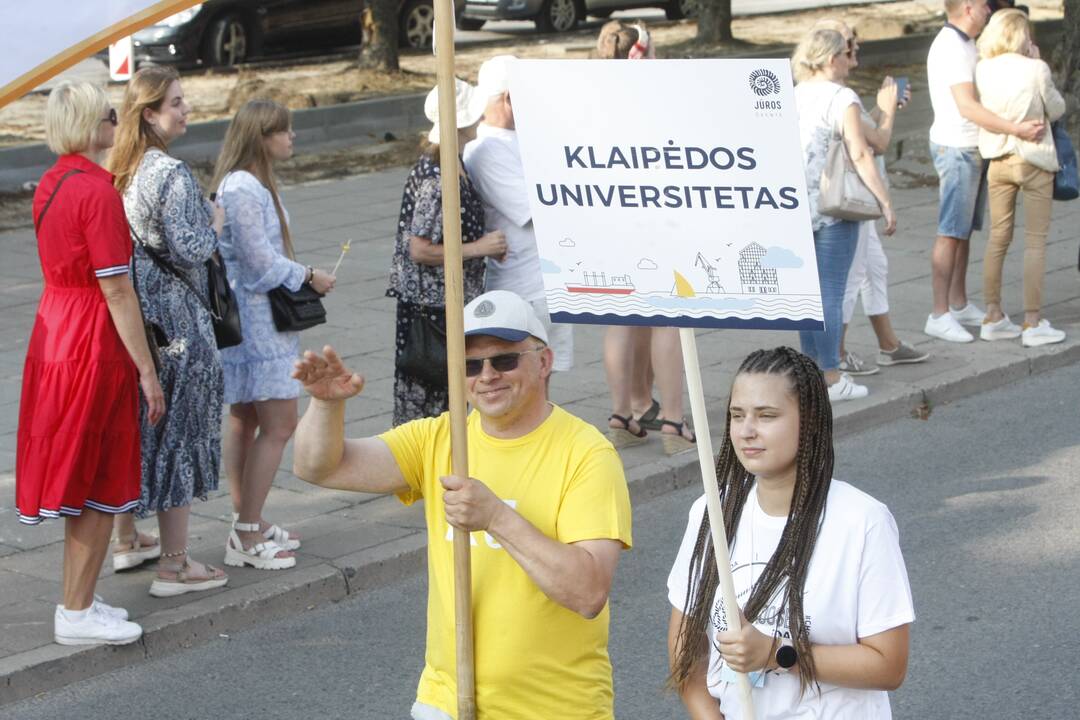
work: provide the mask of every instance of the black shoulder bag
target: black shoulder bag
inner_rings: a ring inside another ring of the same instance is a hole
[[[142,315],[141,302],[139,308],[143,323],[148,348],[156,371],[160,372],[161,366],[159,348],[167,346],[170,342],[163,329],[155,323],[149,322]],[[72,169],[62,176],[46,203],[35,224],[35,233],[39,231],[46,213],[63,183],[68,177],[84,172],[77,169]],[[132,267],[132,280],[133,288],[137,297],[138,293],[136,275]],[[131,260],[134,264],[134,252]]]

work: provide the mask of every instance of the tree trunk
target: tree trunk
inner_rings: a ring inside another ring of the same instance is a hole
[[[699,43],[713,45],[733,40],[732,29],[732,19],[731,0],[698,0],[698,26],[696,39]]]
[[[1077,93],[1080,89],[1080,77],[1077,77],[1080,64],[1080,0],[1064,0],[1064,10],[1063,33],[1056,52],[1057,62],[1055,63],[1061,88],[1064,93]]]
[[[397,0],[369,0],[361,16],[362,36],[362,44],[358,64],[363,68],[387,72],[395,72],[399,71]]]

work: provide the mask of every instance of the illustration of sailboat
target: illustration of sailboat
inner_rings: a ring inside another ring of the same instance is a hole
[[[576,293],[606,294],[617,295],[627,295],[634,292],[635,287],[629,275],[613,275],[609,278],[603,272],[591,272],[585,271],[583,275],[582,283],[576,284],[566,283],[567,292]]]

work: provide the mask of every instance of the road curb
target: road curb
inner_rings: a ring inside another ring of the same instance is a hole
[[[423,533],[414,533],[331,561],[327,561],[249,585],[210,595],[186,605],[157,612],[142,620],[145,634],[140,642],[126,647],[97,646],[83,649],[49,645],[0,660],[0,706],[21,700],[148,659],[162,657],[265,622],[286,617],[377,588],[426,569],[426,544]],[[904,386],[887,401],[850,410],[844,406],[834,420],[835,436],[842,437],[922,412],[932,414],[933,408],[1080,361],[1080,339],[1031,354],[1006,357],[981,372],[971,373],[969,367],[961,367],[921,389]],[[639,504],[700,482],[696,452],[687,452],[634,466],[626,473],[632,502]],[[1079,338],[1075,330],[1069,337]]]
[[[423,113],[424,93],[412,93],[349,103],[292,111],[297,145],[311,151],[324,152],[352,145],[381,142],[386,133],[403,133],[427,128],[429,123]],[[36,182],[56,158],[44,144],[31,144],[0,150],[0,192],[17,192],[27,183]],[[863,66],[898,65],[922,62],[936,33],[921,33],[880,40],[869,40],[860,44],[860,61]],[[216,159],[229,120],[217,120],[189,125],[187,134],[170,146],[170,153],[187,162],[206,162]],[[1034,22],[1039,41],[1047,58],[1063,33],[1063,20],[1049,20]],[[734,58],[760,57],[765,58],[788,57],[793,49],[791,45],[774,45],[742,49],[727,56]]]

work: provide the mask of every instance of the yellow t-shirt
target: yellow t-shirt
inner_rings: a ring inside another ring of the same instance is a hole
[[[608,651],[609,607],[590,621],[550,600],[508,553],[487,532],[472,533],[472,584],[474,617],[477,720],[611,720],[613,716],[613,689]],[[546,535],[565,543],[594,539],[615,539],[631,546],[631,510],[622,462],[610,443],[595,428],[554,405],[550,416],[533,432],[516,439],[498,439],[485,434],[475,410],[468,418],[469,472]],[[451,474],[449,415],[412,421],[379,436],[391,450],[410,488],[398,496],[406,505],[426,497],[425,514],[429,534],[428,563],[429,582],[426,661],[417,692],[417,701],[439,708],[456,718],[456,672],[452,532],[445,518],[440,477]]]

